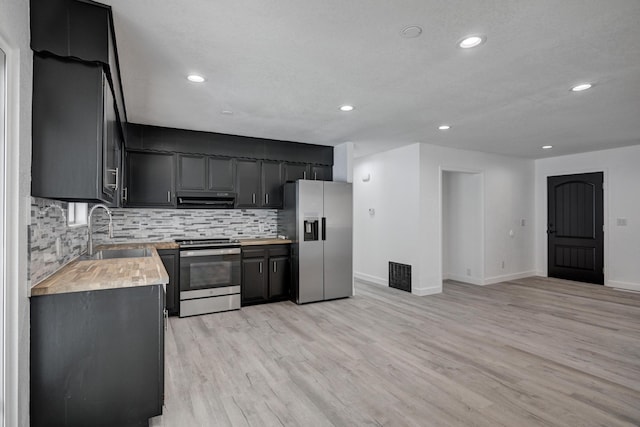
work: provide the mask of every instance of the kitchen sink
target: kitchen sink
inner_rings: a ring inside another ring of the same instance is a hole
[[[81,256],[80,260],[100,260],[122,258],[128,258],[147,257],[151,256],[152,252],[151,248],[139,248],[135,249],[108,249],[97,251],[91,257],[87,254]]]

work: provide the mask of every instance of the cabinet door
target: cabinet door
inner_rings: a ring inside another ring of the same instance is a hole
[[[178,284],[179,276],[179,255],[177,250],[158,250],[159,255],[169,276],[169,282],[166,287],[166,303],[165,305],[166,309],[170,315],[177,315],[179,312],[179,282]]]
[[[267,282],[267,266],[266,257],[260,258],[248,258],[242,260],[242,305],[264,302],[268,299]]]
[[[293,182],[299,179],[308,179],[309,175],[309,168],[307,164],[291,163],[286,163],[285,166],[284,182]]]
[[[235,164],[235,160],[231,158],[213,157],[208,157],[208,190],[213,191],[234,191]]]
[[[177,190],[202,191],[206,190],[207,183],[206,168],[207,165],[206,160],[207,160],[206,156],[196,155],[178,155],[178,171]]]
[[[260,198],[260,163],[254,160],[238,160],[236,163],[236,190],[237,194],[236,203],[236,207],[241,208],[251,208],[259,206]]]
[[[283,204],[282,172],[282,164],[278,162],[263,161],[262,164],[262,207],[281,208]]]
[[[127,152],[127,189],[125,193],[126,206],[156,207],[154,206],[167,207],[171,207],[175,206],[173,194],[174,160],[174,154],[143,152],[134,152]]]
[[[311,167],[310,179],[328,181],[332,181],[332,166],[315,166]]]
[[[282,256],[280,257],[273,257],[269,258],[269,292],[268,299],[285,299],[289,297],[290,283],[290,271],[289,256]]]

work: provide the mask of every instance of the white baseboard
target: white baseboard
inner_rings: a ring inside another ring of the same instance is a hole
[[[536,276],[538,272],[534,271],[527,271],[523,272],[505,275],[491,277],[484,279],[484,285],[489,285],[498,283],[506,281],[513,280],[521,279],[527,277]]]
[[[468,276],[464,276],[452,274],[448,274],[444,276],[443,275],[443,280],[452,280],[465,283],[477,285],[483,285],[485,284],[481,278],[472,277]]]
[[[435,286],[437,287],[420,288],[416,288],[412,289],[412,294],[416,295],[417,296],[423,296],[441,293],[442,291],[442,287],[440,286]]]
[[[628,290],[636,291],[640,292],[640,283],[621,282],[617,281],[608,281],[605,285],[605,286],[610,287]]]
[[[387,279],[383,279],[375,276],[363,273],[358,272],[354,272],[354,278],[361,281],[365,282],[382,286],[388,287],[388,281]]]
[[[535,276],[544,277],[548,277],[548,276],[547,272],[543,271],[536,271],[535,274]]]

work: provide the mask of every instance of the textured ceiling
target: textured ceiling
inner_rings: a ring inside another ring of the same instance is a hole
[[[629,145],[640,144],[640,0],[402,0],[325,0],[321,1],[279,0],[106,0],[113,8],[128,116],[131,122],[329,145],[352,141],[359,156],[417,142],[517,156],[537,158]],[[488,42],[474,49],[462,50],[455,42],[471,32],[485,34]],[[400,31],[408,25],[420,25],[424,30],[420,38],[402,39]],[[569,88],[582,81],[596,82],[591,90],[573,94]],[[201,73],[208,80],[203,84],[189,83],[184,76],[191,72]],[[355,110],[346,114],[338,109],[341,104],[354,104]],[[444,122],[453,127],[444,133],[436,128]],[[543,144],[554,144],[554,150],[540,150]]]

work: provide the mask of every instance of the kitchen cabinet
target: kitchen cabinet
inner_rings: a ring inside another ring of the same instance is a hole
[[[282,166],[281,162],[262,161],[262,171],[261,178],[262,186],[261,207],[270,208],[282,208],[283,203],[282,172]]]
[[[309,164],[293,163],[285,163],[284,168],[284,182],[294,182],[299,179],[308,179],[309,173]]]
[[[231,158],[218,157],[214,156],[196,155],[178,154],[178,171],[176,183],[178,191],[200,192],[211,191],[227,191],[232,192],[234,189],[235,167],[235,160]]]
[[[320,165],[312,165],[310,175],[309,174],[310,179],[317,180],[328,181],[332,181],[332,166]]]
[[[102,66],[42,56],[35,54],[33,65],[32,148],[32,196],[68,201],[117,203],[121,180],[121,150],[123,139],[121,126],[111,86]]]
[[[164,398],[164,338],[165,326],[163,285],[155,285],[30,297],[31,328],[30,375],[30,426],[123,426],[146,425],[149,418],[162,414]]]
[[[109,59],[109,39],[111,31],[110,20],[110,7],[90,2],[69,0],[30,0],[31,38],[31,48],[38,52],[48,52],[61,57],[72,57],[86,61],[108,63]]]
[[[288,299],[290,294],[291,271],[290,266],[290,244],[277,244],[276,245],[254,246],[242,249],[242,306],[262,303],[280,301]]]
[[[175,249],[158,249],[157,251],[169,276],[169,281],[166,287],[166,299],[165,306],[169,315],[179,315],[179,305],[180,301],[179,296],[179,274],[180,270],[179,257],[179,250]]]
[[[236,208],[256,208],[260,206],[260,194],[261,172],[261,166],[259,161],[253,160],[245,160],[244,159],[236,161],[236,173],[235,188],[237,193],[236,200]]]
[[[126,185],[123,196],[125,207],[175,207],[174,186],[174,155],[170,153],[162,153],[135,151],[126,151]]]

